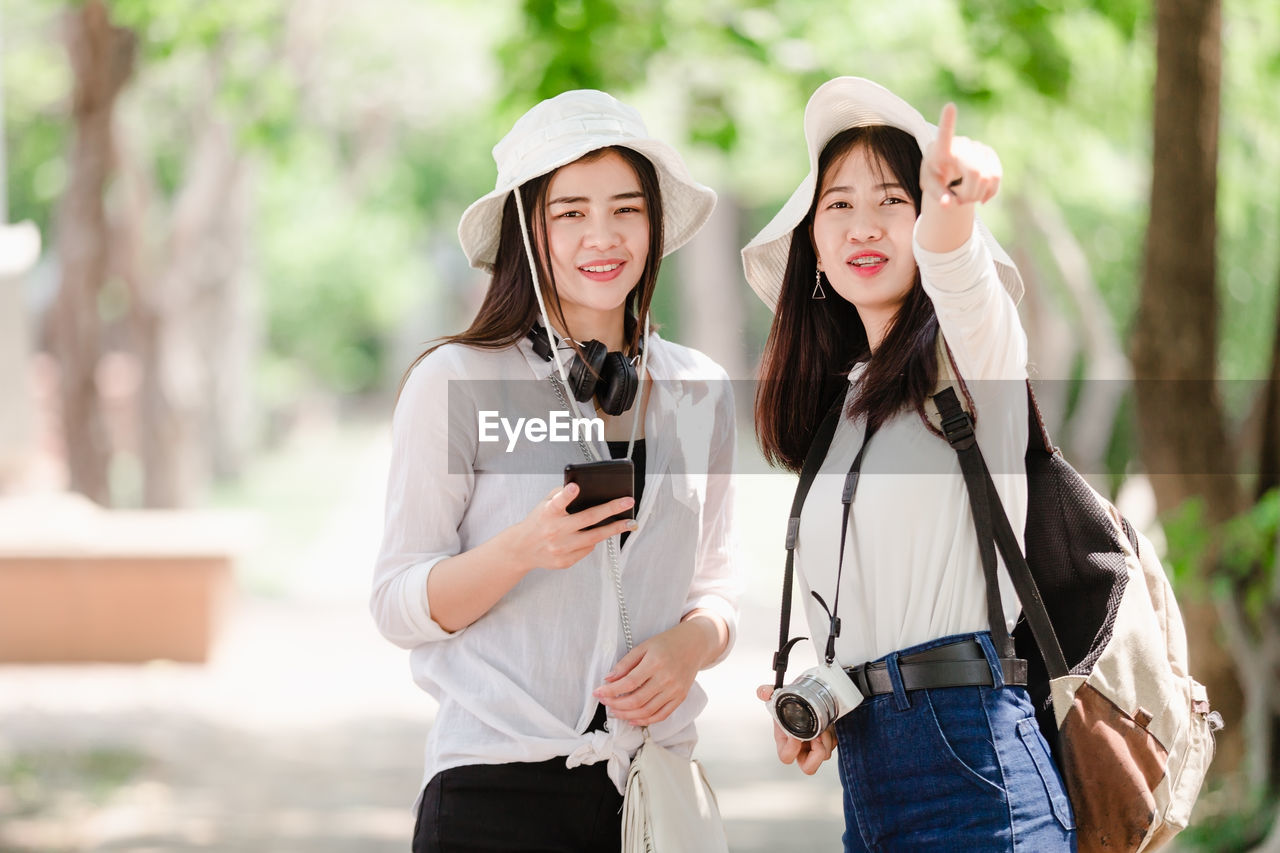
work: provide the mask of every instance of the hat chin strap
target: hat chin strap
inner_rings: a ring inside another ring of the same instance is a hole
[[[646,310],[645,319],[645,327],[644,338],[640,358],[639,370],[637,376],[637,395],[633,405],[635,409],[632,426],[626,457],[631,458],[636,439],[642,406],[643,396],[642,386],[647,377],[647,365],[650,349],[650,315]]]
[[[533,288],[543,322],[545,327],[548,331],[549,340],[557,369],[563,383],[567,386],[567,372],[559,352],[559,348],[551,338],[554,333],[541,291],[540,281],[529,236],[529,231],[520,188],[516,187],[513,191],[520,221],[520,229],[533,284]]]
[[[567,372],[560,354],[559,347],[554,340],[555,332],[549,318],[541,291],[540,281],[531,244],[527,219],[519,187],[513,190],[519,217],[522,239],[532,279],[534,292],[543,322],[548,334],[548,339],[562,383],[568,387]],[[638,383],[642,384],[647,377],[647,364],[649,356],[651,327],[649,313],[646,310],[644,324],[645,329],[638,374]],[[642,396],[642,389],[638,386],[636,401],[633,405],[634,409],[632,429],[627,451],[627,458],[630,459],[638,430]]]

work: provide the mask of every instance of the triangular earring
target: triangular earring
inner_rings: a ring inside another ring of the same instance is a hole
[[[815,268],[815,286],[810,297],[815,300],[826,300],[826,295],[822,285],[822,276],[820,268]]]

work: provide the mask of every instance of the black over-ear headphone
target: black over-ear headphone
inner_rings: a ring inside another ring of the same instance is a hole
[[[568,383],[575,400],[585,402],[594,396],[602,411],[612,416],[617,416],[628,410],[634,403],[639,385],[638,374],[630,358],[620,351],[607,351],[606,345],[596,339],[578,343],[583,356],[573,353],[568,371]],[[553,357],[549,336],[541,324],[535,322],[527,336],[532,340],[534,352],[546,361],[551,361]]]

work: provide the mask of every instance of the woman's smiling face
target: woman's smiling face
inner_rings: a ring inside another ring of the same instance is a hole
[[[913,231],[918,212],[908,188],[902,186],[890,167],[865,144],[858,144],[828,170],[819,189],[811,235],[819,266],[838,294],[857,308],[865,326],[883,328],[894,316],[913,286],[917,268],[912,249]]]
[[[650,231],[649,208],[635,171],[618,153],[609,150],[599,157],[578,160],[559,169],[550,180],[546,196],[547,243],[551,270],[563,311],[572,329],[574,316],[587,312],[611,313],[621,309],[630,291],[638,285],[648,260]]]

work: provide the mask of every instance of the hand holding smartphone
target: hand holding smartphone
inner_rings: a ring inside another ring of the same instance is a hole
[[[571,514],[623,497],[634,496],[634,466],[630,459],[618,459],[586,463],[575,463],[566,465],[564,471],[564,484],[575,483],[579,486],[579,493],[566,509]],[[592,529],[617,521],[636,517],[634,504],[633,507],[583,529]]]

